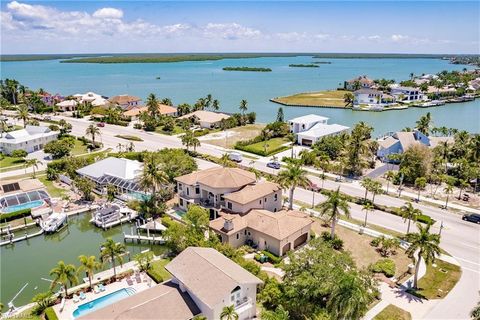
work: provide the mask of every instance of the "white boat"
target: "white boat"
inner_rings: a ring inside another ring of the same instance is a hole
[[[116,221],[122,218],[122,214],[121,209],[118,205],[107,205],[103,207],[98,209],[95,214],[94,217],[93,221],[96,225],[100,227],[105,225],[111,222]]]
[[[66,213],[53,213],[45,220],[41,223],[41,228],[47,233],[52,233],[59,229],[66,221],[67,217]]]

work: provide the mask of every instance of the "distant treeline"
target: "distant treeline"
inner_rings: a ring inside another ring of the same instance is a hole
[[[397,58],[408,59],[427,58],[434,59],[449,58],[460,55],[430,54],[407,54],[385,53],[318,53],[313,56],[313,58],[319,58],[342,59],[342,58],[349,59],[359,59],[363,58],[372,59],[380,59],[384,58],[389,59],[399,59]]]
[[[330,64],[333,62],[327,61],[316,61],[312,63],[316,64]]]
[[[76,55],[68,54],[27,54],[23,55],[22,53],[18,55],[0,55],[0,61],[4,62],[25,61],[51,60],[68,59],[83,57],[90,57],[99,56],[99,54],[74,54]]]
[[[293,67],[308,68],[318,68],[320,67],[316,64],[290,64],[289,67]]]
[[[253,67],[224,67],[223,70],[226,71],[245,71],[264,72],[270,72],[273,70],[269,68]]]

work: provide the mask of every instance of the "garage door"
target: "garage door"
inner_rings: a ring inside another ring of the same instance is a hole
[[[297,238],[294,242],[294,248],[296,248],[300,245],[306,242],[308,235],[308,233],[306,233],[302,235]]]
[[[313,143],[314,142],[310,139],[302,139],[302,145],[311,146]]]

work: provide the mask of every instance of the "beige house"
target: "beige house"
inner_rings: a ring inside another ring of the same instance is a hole
[[[113,106],[118,106],[125,110],[126,109],[139,106],[142,100],[138,97],[125,94],[123,95],[118,95],[110,98],[109,101]]]
[[[88,314],[80,319],[132,319],[187,320],[201,314],[210,320],[220,319],[220,315],[224,307],[233,305],[239,320],[250,319],[254,318],[256,314],[256,295],[257,287],[262,281],[217,251],[211,248],[188,247],[168,264],[164,267],[174,276],[171,280],[158,285]]]
[[[200,110],[181,116],[180,119],[193,119],[197,123],[203,128],[214,128],[219,126],[222,120],[230,118],[230,116],[226,114],[221,113],[202,110]]]
[[[209,210],[211,219],[215,219],[218,215],[221,209],[236,213],[245,213],[254,208],[267,209],[273,211],[277,211],[281,209],[282,203],[282,189],[276,184],[264,181],[256,183],[255,174],[251,172],[237,168],[227,168],[219,167],[195,172],[182,176],[176,178],[179,201],[179,207],[184,210],[187,210],[190,204],[197,204]]]
[[[279,256],[283,256],[287,252],[296,248],[309,240],[311,227],[313,221],[307,214],[293,210],[283,210],[275,213],[265,210],[254,209],[245,215],[231,214],[227,214],[223,213],[220,217],[210,222],[210,228],[216,232],[221,238],[222,242],[227,243],[236,248],[246,244],[257,246],[258,250],[267,250]]]
[[[56,105],[60,111],[75,111],[77,107],[78,102],[75,100],[64,100],[64,101],[57,103]]]
[[[131,117],[132,120],[137,120],[142,112],[147,112],[148,108],[144,106],[137,106],[139,107],[134,107],[124,112],[123,115],[127,117]],[[159,104],[158,107],[160,114],[165,116],[169,116],[176,117],[177,115],[177,108],[170,106],[162,104]]]

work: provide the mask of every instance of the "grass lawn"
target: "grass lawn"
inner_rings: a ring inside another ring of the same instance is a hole
[[[169,135],[175,135],[180,134],[186,132],[179,126],[175,125],[173,129],[173,131],[165,131],[163,130],[163,126],[160,126],[155,129],[155,132],[162,134]]]
[[[84,154],[88,153],[87,147],[82,141],[75,139],[75,143],[74,147],[71,152],[71,155],[75,156],[77,155]]]
[[[66,190],[59,188],[54,185],[53,181],[47,180],[46,174],[41,176],[37,176],[37,179],[43,183],[46,187],[47,191],[50,195],[50,196],[55,198],[59,198],[63,197],[66,193]]]
[[[273,139],[239,147],[237,149],[256,154],[263,156],[267,156],[289,149],[289,146],[282,146],[290,141],[284,138],[273,138]],[[265,149],[265,144],[267,145]]]
[[[376,250],[376,248],[370,245],[370,241],[374,238],[364,234],[362,235],[357,232],[341,226],[337,224],[336,229],[336,233],[344,242],[344,249],[349,251],[359,268],[366,268],[370,265],[383,258]],[[394,260],[396,268],[395,275],[397,277],[401,275],[408,270],[408,266],[412,261],[405,253],[403,249],[399,248],[397,254],[389,256],[388,258]],[[316,220],[311,228],[319,235],[324,231],[330,232],[330,227],[324,227],[321,220],[317,219]]]
[[[9,156],[5,155],[3,159],[0,160],[0,171],[6,171],[23,168],[23,165],[25,161],[23,158],[16,158]]]
[[[248,124],[248,125],[232,128],[221,132],[211,133],[207,135],[202,138],[202,142],[215,145],[226,148],[232,148],[239,141],[243,141],[252,139],[260,134],[261,130],[265,127],[265,125],[259,124]],[[225,133],[229,136],[225,139]]]
[[[409,292],[415,295],[429,299],[441,299],[445,297],[457,283],[461,276],[461,271],[460,267],[438,259],[435,262],[436,268],[432,265],[427,265],[427,274],[418,281],[419,290]]]
[[[409,320],[412,318],[411,317],[410,313],[406,311],[391,304],[390,304],[372,319],[377,320]]]
[[[345,109],[344,94],[349,91],[341,90],[330,90],[324,91],[303,93],[295,94],[290,96],[282,97],[278,97],[271,100],[281,103],[288,105],[297,106],[326,107],[344,107]]]
[[[157,283],[165,281],[171,278],[173,276],[165,269],[165,265],[171,261],[168,259],[161,259],[152,262],[152,268],[148,273],[150,277],[154,278],[155,279]]]
[[[116,137],[127,140],[132,141],[136,141],[140,142],[144,140],[143,139],[139,137],[131,135],[115,135],[115,137]]]

